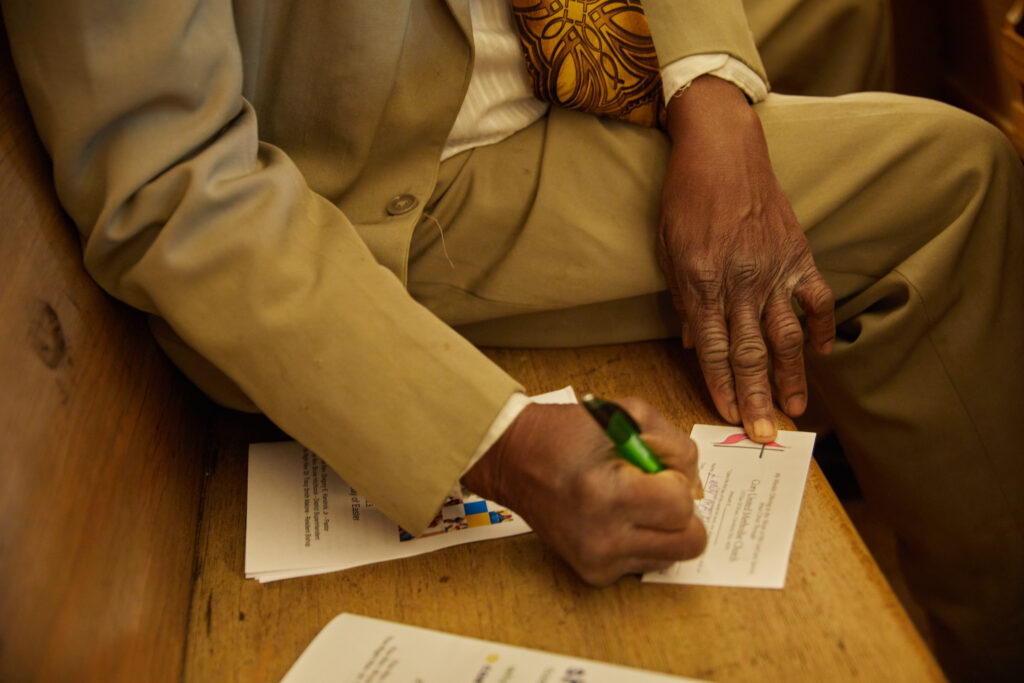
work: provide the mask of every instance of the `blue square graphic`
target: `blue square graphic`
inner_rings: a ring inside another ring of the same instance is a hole
[[[465,514],[468,515],[487,512],[486,501],[481,500],[465,503],[464,506]]]

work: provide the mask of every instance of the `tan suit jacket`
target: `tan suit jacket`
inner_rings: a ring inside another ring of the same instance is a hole
[[[41,137],[52,158],[60,199],[82,233],[86,268],[108,292],[155,317],[158,338],[187,374],[216,399],[233,407],[258,408],[321,457],[390,516],[413,532],[423,529],[517,383],[409,295],[405,288],[410,237],[437,179],[440,153],[467,89],[473,59],[467,0],[151,0],[4,0],[3,9],[16,64]],[[704,52],[727,52],[764,74],[739,0],[646,0],[645,7],[661,63]]]

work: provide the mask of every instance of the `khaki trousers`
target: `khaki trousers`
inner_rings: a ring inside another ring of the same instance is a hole
[[[1024,382],[1024,223],[1021,163],[1006,139],[987,123],[945,105],[896,95],[873,94],[824,99],[774,95],[758,106],[776,172],[808,236],[816,260],[837,298],[838,337],[833,354],[825,359],[807,352],[811,384],[822,399],[869,502],[878,507],[897,534],[908,582],[933,621],[940,656],[951,672],[991,667],[986,679],[1024,667],[1024,460],[1017,431],[1024,422],[1024,402],[1017,397]],[[669,145],[660,132],[555,109],[548,117],[501,143],[461,154],[443,164],[440,183],[411,244],[409,289],[414,296],[476,343],[495,345],[578,345],[670,336],[677,327],[654,256],[661,178]]]
[[[889,0],[743,0],[747,16],[773,90],[778,93],[828,96],[853,92],[891,90],[893,78],[892,51],[892,24]]]

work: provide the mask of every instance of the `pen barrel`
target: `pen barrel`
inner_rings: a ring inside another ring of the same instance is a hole
[[[664,467],[654,453],[640,437],[639,435],[634,433],[625,441],[615,445],[616,450],[628,461],[639,468],[648,473],[654,473],[662,471]]]

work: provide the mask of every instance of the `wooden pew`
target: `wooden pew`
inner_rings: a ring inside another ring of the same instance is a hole
[[[0,25],[0,273],[0,510],[0,680],[179,681],[196,556],[195,547],[210,404],[172,367],[153,342],[143,318],[105,295],[83,270],[77,234],[55,199],[48,165],[28,115],[12,66],[5,33]]]

